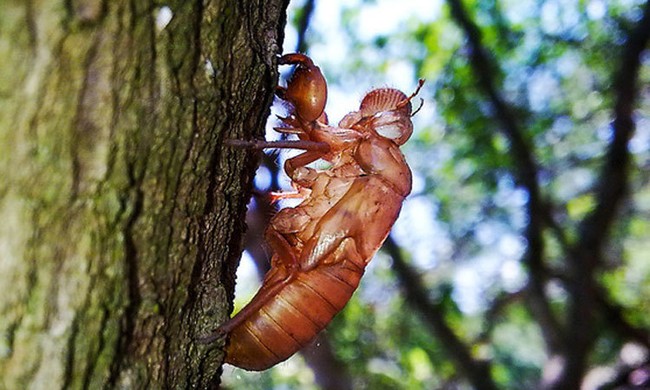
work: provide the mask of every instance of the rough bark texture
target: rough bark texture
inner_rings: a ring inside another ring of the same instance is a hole
[[[240,254],[245,209],[255,161],[246,152],[222,146],[223,140],[262,134],[277,77],[274,57],[281,46],[287,0],[243,1],[167,2],[174,18],[163,29],[156,25],[160,4],[149,1],[17,0],[0,2],[0,285],[4,290],[0,302],[0,388],[109,388],[214,387],[219,381],[223,345],[198,345],[196,338],[209,332],[228,316],[234,283],[231,276]]]

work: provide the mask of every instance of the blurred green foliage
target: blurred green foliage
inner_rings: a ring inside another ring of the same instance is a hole
[[[520,294],[530,277],[521,261],[525,250],[515,250],[504,237],[526,244],[523,232],[529,221],[524,211],[528,197],[516,178],[517,163],[490,101],[478,85],[477,75],[468,60],[469,50],[465,36],[450,16],[447,4],[439,3],[429,15],[418,8],[423,2],[402,0],[398,6],[412,10],[384,16],[402,18],[389,29],[376,28],[376,34],[362,30],[368,14],[375,15],[377,7],[387,6],[388,1],[316,2],[316,12],[339,15],[329,26],[314,15],[307,37],[312,58],[319,63],[332,88],[361,94],[372,85],[391,85],[395,63],[408,64],[411,85],[425,77],[424,108],[414,119],[416,133],[404,149],[417,181],[413,197],[424,198],[431,206],[429,216],[440,232],[416,232],[420,243],[396,229],[395,237],[428,288],[430,297],[459,338],[465,342],[474,358],[490,360],[492,377],[500,389],[535,388],[550,357],[539,327]],[[513,114],[540,168],[539,181],[543,197],[549,201],[557,228],[544,231],[545,265],[557,275],[549,277],[545,287],[550,306],[561,319],[567,308],[567,291],[562,285],[566,262],[566,247],[577,239],[579,223],[595,208],[595,190],[612,130],[614,96],[613,79],[620,63],[625,39],[641,16],[641,1],[628,0],[539,1],[535,0],[463,1],[471,19],[479,26],[485,51],[495,67],[486,70]],[[386,256],[381,256],[369,269],[353,299],[327,329],[337,357],[343,361],[357,389],[405,389],[464,388],[469,386],[436,338],[406,302]],[[643,53],[636,116],[637,131],[630,145],[634,165],[630,174],[630,196],[625,201],[606,244],[604,265],[596,277],[611,304],[622,308],[624,320],[648,333],[650,326],[650,182],[649,55]],[[298,356],[267,372],[250,377],[238,370],[224,377],[224,384],[233,388],[310,388],[313,378],[292,366],[305,367]],[[615,332],[601,320],[596,326],[598,336],[589,360],[589,369],[601,366],[614,367],[620,361],[622,348],[632,340],[623,332]],[[433,250],[430,258],[417,258],[415,248],[422,245],[437,248],[442,240],[448,246]],[[475,275],[469,288],[463,289],[462,275]],[[301,12],[299,3],[291,7],[296,15]],[[402,230],[419,229],[417,222]],[[335,58],[327,55],[333,50],[341,53]],[[508,303],[496,307],[502,297]]]

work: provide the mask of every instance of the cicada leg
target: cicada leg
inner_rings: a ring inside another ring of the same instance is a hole
[[[311,141],[305,140],[272,141],[258,140],[250,140],[228,139],[223,142],[230,146],[242,148],[246,148],[259,150],[266,149],[296,149],[310,151],[317,151],[323,154],[329,153],[330,149],[328,144],[324,142]]]
[[[275,254],[273,258],[275,263],[264,279],[263,286],[253,298],[250,303],[246,306],[232,318],[217,328],[212,335],[202,338],[201,341],[205,343],[211,342],[217,339],[222,335],[227,334],[251,317],[259,312],[260,308],[267,304],[269,300],[273,299],[284,286],[291,282],[298,268],[298,259],[294,252],[295,248],[291,246],[284,236],[273,229],[268,229],[266,236],[267,242],[272,248]]]
[[[320,150],[307,150],[307,151],[299,155],[286,160],[284,167],[285,171],[290,178],[295,181],[300,185],[305,186],[305,184],[301,182],[300,178],[296,177],[295,174],[298,169],[304,167],[313,162],[318,160],[328,153]],[[328,151],[329,153],[329,145],[328,147]]]
[[[259,149],[294,149],[305,150],[305,152],[299,155],[289,159],[285,163],[285,170],[289,177],[293,178],[293,174],[298,168],[303,167],[319,159],[331,151],[329,144],[322,142],[303,140],[277,141],[273,141],[251,140],[253,141],[231,139],[224,142],[229,145],[236,147]]]

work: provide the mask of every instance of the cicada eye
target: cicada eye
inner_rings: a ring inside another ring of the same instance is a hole
[[[401,134],[399,126],[393,125],[386,125],[384,126],[380,126],[375,129],[377,133],[383,137],[391,139],[398,139],[401,135]]]
[[[385,138],[390,139],[399,145],[404,144],[412,134],[413,129],[410,117],[402,115],[402,111],[384,111],[376,114],[372,121],[372,127],[377,134]]]
[[[398,126],[394,124],[389,124],[391,125],[384,125],[376,127],[375,129],[378,134],[386,138],[393,139],[399,138],[400,134],[401,135],[400,131],[399,126]]]

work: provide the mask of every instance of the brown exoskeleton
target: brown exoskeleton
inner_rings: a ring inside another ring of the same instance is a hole
[[[415,93],[409,96],[396,89],[386,88],[375,89],[365,95],[358,110],[347,114],[336,127],[327,124],[324,109],[327,97],[327,85],[320,71],[306,55],[288,54],[280,58],[280,64],[296,64],[297,68],[286,89],[279,88],[277,95],[291,104],[293,110],[277,130],[298,135],[298,141],[259,142],[233,141],[233,145],[261,148],[295,148],[305,150],[301,154],[286,161],[284,169],[305,199],[296,207],[283,209],[273,217],[264,235],[273,252],[271,268],[254,298],[244,308],[205,340],[209,341],[229,333],[226,362],[248,370],[264,370],[286,359],[310,342],[346,304],[357,287],[366,266],[387,236],[400,211],[403,200],[411,192],[411,173],[399,148],[412,134],[411,101],[423,84],[422,79]],[[319,170],[306,166],[319,159],[326,160],[332,165],[329,169]]]

